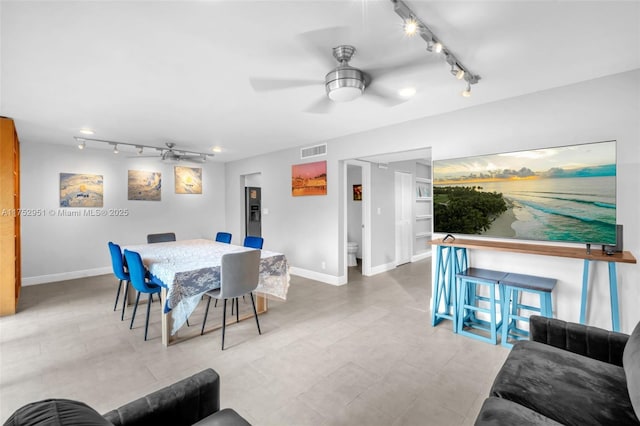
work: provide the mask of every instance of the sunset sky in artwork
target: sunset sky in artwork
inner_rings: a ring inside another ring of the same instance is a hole
[[[292,165],[292,177],[295,178],[299,177],[304,178],[313,178],[322,174],[326,174],[326,161],[322,161],[318,162],[308,163],[304,164]]]

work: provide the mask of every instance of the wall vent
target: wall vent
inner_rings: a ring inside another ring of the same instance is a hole
[[[320,144],[322,145],[318,145],[304,148],[301,149],[301,159],[304,159],[314,157],[327,155],[327,144]]]

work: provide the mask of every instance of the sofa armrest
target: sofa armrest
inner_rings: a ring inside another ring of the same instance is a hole
[[[530,340],[546,344],[581,355],[622,367],[623,352],[629,336],[626,334],[609,331],[600,328],[539,316],[533,314],[530,318]]]
[[[105,414],[105,418],[117,426],[147,426],[165,424],[175,426],[191,425],[220,410],[220,384],[218,374],[212,369],[206,369],[196,374],[120,407]]]

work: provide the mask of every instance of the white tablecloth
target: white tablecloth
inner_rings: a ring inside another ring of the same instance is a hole
[[[245,247],[221,243],[204,239],[195,239],[172,242],[126,246],[122,249],[138,252],[149,272],[165,284],[168,290],[168,296],[164,308],[165,312],[172,311],[173,322],[171,334],[175,334],[196,307],[202,295],[207,291],[220,287],[220,265],[222,254],[251,250]],[[260,280],[256,291],[285,301],[290,281],[288,264],[283,254],[261,249]]]

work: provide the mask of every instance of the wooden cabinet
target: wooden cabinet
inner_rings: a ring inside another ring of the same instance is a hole
[[[0,117],[0,316],[15,314],[21,287],[20,209],[20,170],[19,143],[14,123],[11,119]]]

